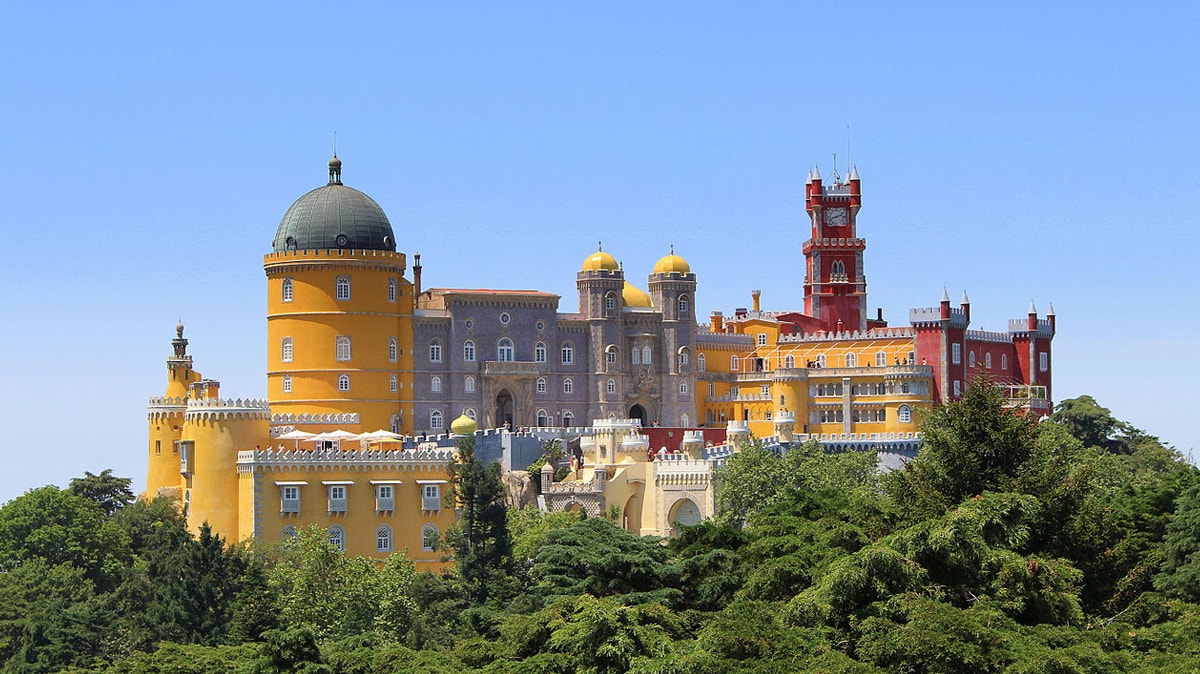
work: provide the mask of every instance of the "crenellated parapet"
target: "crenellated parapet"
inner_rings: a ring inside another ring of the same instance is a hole
[[[147,407],[147,415],[149,420],[159,420],[181,416],[186,411],[188,399],[185,397],[150,397]]]
[[[938,307],[910,308],[910,322],[913,327],[935,327],[941,325],[943,309]],[[965,329],[969,324],[969,315],[960,308],[950,308],[948,320],[950,327]]]
[[[394,450],[355,450],[347,451],[331,449],[297,450],[283,448],[275,449],[239,451],[237,465],[239,473],[270,472],[285,470],[301,470],[314,472],[341,471],[361,472],[407,470],[412,471],[426,471],[443,470],[456,454],[456,447]]]
[[[1029,324],[1027,319],[1009,319],[1009,332],[1013,334],[1034,335],[1038,337],[1051,338],[1055,335],[1055,327],[1053,322],[1047,319],[1040,319],[1036,320],[1036,328],[1030,329]]]
[[[188,400],[185,415],[185,420],[234,420],[251,419],[268,420],[270,416],[270,410],[268,402],[263,399],[225,399],[193,398]]]
[[[302,413],[300,414],[272,414],[270,420],[272,425],[292,425],[292,426],[309,424],[334,425],[359,425],[359,413],[338,413],[312,414]]]
[[[361,249],[301,249],[269,253],[264,256],[264,269],[268,277],[296,269],[365,268],[403,273],[406,267],[406,257],[404,253],[383,250]]]

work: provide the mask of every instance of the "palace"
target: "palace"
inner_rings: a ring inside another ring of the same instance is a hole
[[[330,540],[351,554],[382,555],[405,549],[420,564],[437,563],[436,541],[456,517],[444,498],[456,437],[474,434],[479,453],[518,471],[540,456],[542,442],[559,438],[573,449],[573,470],[557,483],[548,467],[536,502],[549,509],[583,509],[596,515],[616,508],[626,529],[664,535],[713,513],[714,471],[751,434],[779,450],[812,439],[834,450],[857,449],[894,457],[913,456],[919,446],[916,411],[960,396],[972,377],[987,376],[1006,389],[1012,404],[1039,416],[1050,412],[1051,347],[1056,325],[1053,308],[1041,319],[1033,306],[1003,332],[972,330],[967,296],[955,307],[944,292],[937,307],[911,309],[908,325],[893,327],[866,310],[865,240],[856,231],[862,196],[857,168],[827,185],[814,168],[804,186],[810,236],[803,244],[803,310],[765,311],[755,290],[752,308],[710,313],[708,325],[696,322],[697,275],[674,250],[659,260],[639,289],[612,254],[600,248],[585,257],[576,275],[578,310],[563,312],[558,295],[534,290],[423,288],[419,254],[410,267],[383,209],[369,196],[341,183],[342,161],[333,156],[326,184],[301,196],[284,214],[264,263],[267,297],[267,400],[230,399],[194,369],[181,324],[176,327],[165,394],[149,402],[148,494],[177,498],[193,529],[205,521],[226,538],[277,540],[313,523],[328,529]]]

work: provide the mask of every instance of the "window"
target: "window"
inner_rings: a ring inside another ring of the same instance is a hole
[[[961,396],[961,384],[960,380],[953,380],[953,396],[956,398]]]
[[[633,365],[637,365],[641,364],[641,353],[638,347],[634,346],[631,350],[631,361]]]
[[[396,302],[397,294],[397,283],[395,278],[389,278],[388,281],[387,297],[389,302]]]
[[[335,281],[336,295],[335,294],[337,300],[347,300],[351,299],[351,284],[349,276],[338,276]]]
[[[388,360],[394,362],[398,360],[398,345],[396,337],[390,337],[388,344]]]
[[[715,395],[715,387],[714,383],[710,382],[708,384],[708,395],[711,396]]]
[[[440,485],[436,484],[426,484],[422,486],[422,509],[428,511],[437,511],[441,508]]]
[[[768,337],[766,333],[758,333],[757,338],[757,346],[766,346],[768,343]]]
[[[915,351],[909,351],[907,355],[907,364],[915,364]]]
[[[788,354],[784,359],[784,367],[789,369],[795,367],[795,358],[793,354]]]
[[[292,379],[290,375],[284,375],[282,382],[282,388],[284,393],[292,393]]]
[[[438,376],[434,376],[431,380],[431,392],[438,393],[442,392],[442,379]]]
[[[345,551],[345,533],[343,528],[337,524],[328,528],[328,537],[329,543],[340,551]]]
[[[432,524],[425,524],[422,529],[421,534],[421,545],[423,551],[433,551],[437,549],[439,536],[439,532],[436,526]]]
[[[1047,372],[1049,369],[1049,352],[1039,352],[1039,370],[1042,372]]]
[[[500,339],[497,345],[497,361],[510,362],[514,360],[514,346],[512,340],[506,337],[501,339]]]
[[[569,394],[573,392],[573,381],[570,377],[563,380],[563,393]]]
[[[476,382],[474,376],[467,376],[464,381],[464,392],[471,393],[475,392],[476,386]]]
[[[849,368],[856,367],[857,363],[856,354],[848,353],[845,357],[845,367]]]
[[[545,329],[546,325],[543,321],[538,321],[535,326],[537,331],[542,333]]]
[[[952,364],[956,365],[961,363],[961,344],[955,343],[951,345],[952,347],[952,356],[951,354]]]
[[[338,376],[338,390],[341,392],[346,392],[350,390],[350,380],[349,375],[343,374]]]
[[[439,410],[433,410],[430,414],[430,428],[434,430],[439,430],[443,428],[443,413]]]
[[[697,356],[697,369],[702,372],[706,371],[706,355],[702,353]]]
[[[642,365],[649,365],[652,363],[651,354],[651,350],[649,346],[643,346],[642,349]]]
[[[375,490],[376,492],[376,511],[391,511],[395,510],[395,489],[393,485],[377,485]]]
[[[499,320],[502,325],[507,325],[511,322],[511,318],[510,314],[506,313],[500,313]]]
[[[535,362],[543,363],[547,361],[547,346],[542,342],[537,342],[535,346]]]
[[[572,411],[568,410],[564,410],[562,414],[563,424],[566,427],[574,427],[574,415]]]
[[[687,413],[683,413],[680,418],[680,426],[685,428],[690,426],[690,418]]]
[[[536,393],[547,393],[547,384],[545,378],[538,378],[536,381]]]
[[[991,352],[985,353],[984,360],[984,368],[990,370],[993,366],[993,358]]]
[[[283,337],[281,344],[281,361],[285,363],[289,363],[293,361],[294,352],[293,337]]]
[[[821,368],[826,367],[826,358],[825,354],[821,354],[817,356],[816,363],[816,367]]]
[[[901,382],[901,394],[909,394],[911,387],[909,382]]]
[[[1001,354],[1001,370],[1008,371],[1008,359],[1006,354]]]
[[[834,260],[831,266],[831,275],[835,280],[839,277],[845,277],[846,274],[844,262],[839,260]]]
[[[686,367],[689,363],[690,357],[690,352],[687,347],[681,347],[678,352],[678,367],[682,368]]]
[[[294,293],[293,280],[290,278],[284,278],[282,282],[281,293],[281,298],[282,302],[293,302]]]
[[[346,486],[342,485],[328,485],[328,512],[346,512],[347,508],[347,503]]]
[[[349,336],[337,336],[335,339],[335,359],[338,361],[347,361],[351,360],[351,341]]]
[[[477,420],[476,411],[472,408],[467,408],[464,413],[467,417],[473,420]]]
[[[677,313],[682,316],[687,314],[689,310],[689,297],[685,294],[681,294],[677,300]]]
[[[391,374],[389,382],[389,388],[390,392],[397,392],[398,388],[398,384],[397,377]]]
[[[738,356],[734,355],[730,357],[730,369],[735,372],[739,370],[739,360]]]
[[[617,357],[617,352],[611,348],[606,351],[605,356],[605,360],[607,365],[612,365],[616,363]]]
[[[880,351],[875,354],[875,366],[879,367],[883,367],[887,365],[887,356],[884,351]]]
[[[562,364],[573,364],[573,347],[570,343],[562,344],[561,351],[561,356]]]
[[[286,485],[281,487],[281,513],[300,513],[300,487],[297,485]]]
[[[476,362],[476,348],[475,343],[471,340],[466,340],[463,345],[463,360],[466,362]]]
[[[539,409],[535,415],[536,419],[536,425],[539,427],[546,427],[550,425],[549,418],[548,414],[545,409]]]
[[[442,344],[438,341],[435,340],[429,344],[429,362],[440,363],[443,359],[443,355]]]
[[[289,525],[281,529],[281,539],[286,542],[295,540],[298,536],[296,527]]]
[[[606,393],[611,394],[616,394],[616,382],[612,379],[608,379],[606,383]]]
[[[974,351],[970,351],[968,354],[968,365],[971,369],[976,367],[976,355]]]
[[[609,292],[611,293],[606,294],[604,300],[604,307],[606,311],[612,311],[616,309],[616,298],[615,293]]]
[[[688,383],[685,381],[681,381],[678,387],[679,393],[685,395],[688,393]]]
[[[392,549],[392,530],[387,524],[379,526],[376,530],[376,548],[377,552],[390,552]]]
[[[474,326],[474,321],[471,319],[466,319],[464,322],[464,327],[468,330],[472,330]]]
[[[761,396],[769,399],[771,394],[769,385],[762,385],[760,388],[760,394]]]

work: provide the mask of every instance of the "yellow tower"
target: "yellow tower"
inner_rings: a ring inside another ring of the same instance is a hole
[[[172,340],[173,354],[167,360],[168,378],[166,391],[162,397],[151,398],[148,407],[149,452],[146,496],[152,498],[160,494],[182,499],[179,447],[190,386],[201,379],[200,374],[194,370],[191,356],[186,353],[188,342],[183,336],[184,327],[181,321],[176,326],[176,338]]]
[[[335,156],[329,162],[329,183],[302,196],[285,212],[273,243],[273,252],[265,256],[264,268],[268,281],[268,397],[272,410],[283,423],[324,423],[344,428],[358,425],[361,431],[385,429],[403,433],[412,431],[412,321],[414,298],[412,283],[405,279],[406,256],[397,252],[393,228],[379,205],[366,194],[341,184],[341,160]]]

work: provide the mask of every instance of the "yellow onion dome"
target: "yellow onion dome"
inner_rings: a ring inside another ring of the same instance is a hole
[[[649,294],[626,281],[625,281],[622,294],[624,304],[626,307],[645,308],[649,308],[653,307],[653,303]]]
[[[661,258],[655,265],[653,269],[653,273],[675,273],[686,274],[690,273],[690,267],[687,261],[680,256],[674,254],[673,249],[670,254]]]
[[[598,250],[585,258],[582,267],[582,271],[615,271],[619,269],[619,265],[616,259],[610,254],[602,250]]]
[[[477,429],[477,422],[464,414],[452,421],[450,427],[452,434],[458,436],[470,436],[474,435]]]

